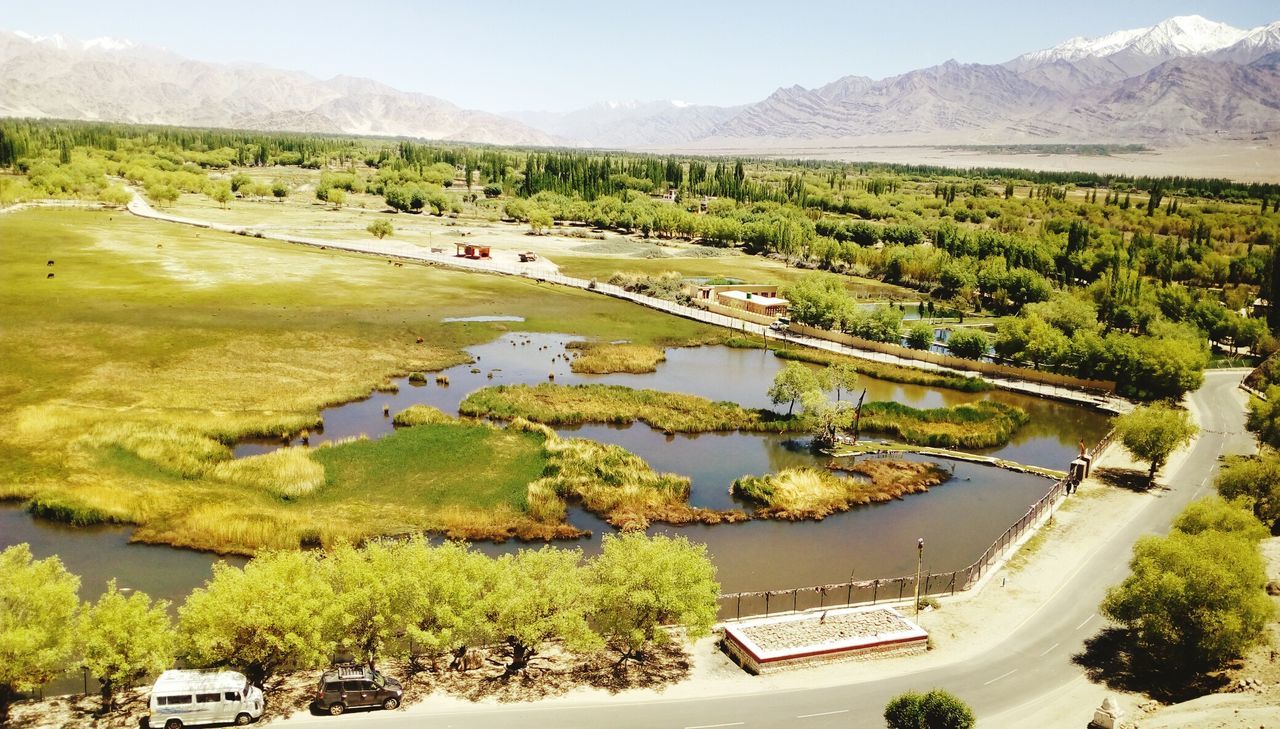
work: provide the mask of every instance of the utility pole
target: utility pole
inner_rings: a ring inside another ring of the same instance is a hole
[[[922,560],[924,545],[924,539],[920,538],[917,545],[918,553],[915,587],[915,617],[918,622],[920,608],[920,583]]]

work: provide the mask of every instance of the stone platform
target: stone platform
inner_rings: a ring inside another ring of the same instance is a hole
[[[872,606],[822,610],[753,619],[727,624],[724,629],[724,647],[731,658],[749,672],[757,674],[842,660],[915,653],[927,650],[928,633],[894,608]]]

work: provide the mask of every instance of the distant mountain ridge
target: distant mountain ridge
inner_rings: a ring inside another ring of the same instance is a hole
[[[491,113],[462,109],[444,100],[424,94],[403,92],[372,80],[341,76],[322,81],[303,73],[246,65],[223,65],[189,60],[169,52],[108,38],[73,43],[59,35],[39,37],[24,33],[0,31],[0,116],[46,117],[273,130],[399,136],[517,145],[553,145],[560,141],[511,119]]]
[[[782,147],[792,142],[877,144],[1091,142],[1175,144],[1220,137],[1247,138],[1280,132],[1280,86],[1272,66],[1260,60],[1280,50],[1280,22],[1245,31],[1197,16],[1181,16],[1148,27],[1114,32],[1097,38],[1074,38],[1051,48],[1024,54],[1003,64],[946,63],[879,80],[849,75],[813,90],[798,86],[780,88],[763,100],[739,108],[711,130],[704,129],[713,107],[700,107],[697,117],[675,108],[663,116],[663,126],[677,131],[667,134],[665,145]],[[610,147],[660,147],[663,134],[632,119],[633,130],[614,129]],[[536,127],[573,139],[573,130],[530,116],[519,117]],[[592,123],[594,107],[570,113],[582,128]]]
[[[1245,30],[1192,15],[1171,18],[1150,27],[1117,31],[1094,38],[1077,38],[997,64],[945,63],[878,80],[852,74],[813,89],[784,86],[760,101],[732,108],[671,101],[611,101],[568,112],[512,112],[505,115],[462,109],[438,97],[400,91],[372,80],[340,76],[323,81],[303,73],[243,65],[221,65],[188,60],[169,52],[106,37],[83,42],[0,31],[0,115],[67,118],[417,137],[514,145],[568,145],[613,148],[786,148],[790,145],[859,144],[1119,143],[1184,144],[1207,140],[1257,140],[1280,134],[1280,22]]]

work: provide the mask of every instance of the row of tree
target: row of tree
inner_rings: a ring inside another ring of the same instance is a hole
[[[501,646],[509,656],[508,672],[521,672],[550,641],[572,650],[616,649],[621,660],[643,660],[652,646],[674,640],[670,626],[682,626],[685,638],[706,635],[716,619],[719,585],[705,548],[680,537],[650,537],[637,533],[605,537],[601,554],[584,563],[581,551],[544,548],[490,558],[455,542],[436,547],[417,537],[401,542],[373,542],[361,548],[341,546],[329,553],[277,552],[258,556],[241,569],[219,562],[206,586],[192,592],[178,609],[176,628],[165,603],[136,592],[127,596],[112,583],[95,603],[78,604],[79,578],[67,572],[56,557],[35,561],[25,544],[0,552],[0,714],[0,724],[17,692],[33,690],[73,666],[84,666],[100,680],[105,707],[111,707],[115,692],[171,665],[176,657],[195,667],[225,666],[242,670],[259,685],[282,670],[320,668],[342,653],[370,663],[392,657],[432,663],[478,647]]]

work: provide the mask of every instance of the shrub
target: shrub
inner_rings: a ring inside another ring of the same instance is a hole
[[[917,323],[909,326],[906,337],[908,346],[917,350],[928,350],[932,344],[934,339],[934,331],[932,326],[926,323]]]
[[[966,359],[977,360],[986,355],[989,347],[989,341],[987,336],[979,330],[971,328],[953,329],[948,341],[948,347],[953,355]]]
[[[393,419],[393,425],[400,427],[404,427],[451,422],[455,420],[439,409],[421,404],[411,406],[396,414]]]
[[[886,705],[884,716],[887,725],[892,729],[969,729],[974,726],[976,720],[970,707],[955,695],[940,689],[934,689],[925,694],[914,692],[907,692],[894,698]]]

